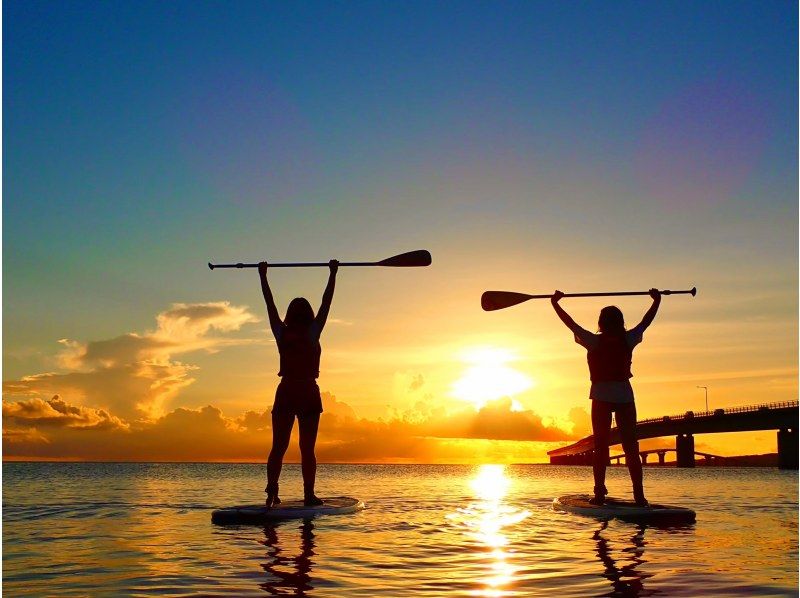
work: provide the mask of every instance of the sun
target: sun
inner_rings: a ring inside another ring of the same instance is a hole
[[[473,347],[463,351],[461,357],[467,366],[460,378],[453,383],[451,390],[451,395],[456,398],[473,404],[477,410],[483,407],[487,402],[504,397],[512,397],[534,386],[534,380],[507,364],[516,360],[516,355],[508,350],[495,347]],[[512,399],[512,410],[522,410],[522,406],[517,401]]]

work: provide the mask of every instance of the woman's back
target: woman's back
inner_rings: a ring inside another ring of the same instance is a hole
[[[284,326],[276,339],[279,351],[280,361],[280,369],[278,375],[288,379],[313,379],[319,376],[321,349],[318,330],[313,321],[308,327]]]

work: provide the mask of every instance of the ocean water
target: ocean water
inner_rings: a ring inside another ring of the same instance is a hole
[[[357,514],[288,521],[267,527],[243,526],[223,527],[210,524],[212,508],[263,501],[264,466],[231,464],[58,464],[4,463],[3,468],[3,591],[5,595],[154,595],[463,596],[741,596],[798,595],[798,473],[762,468],[646,468],[645,481],[649,500],[694,507],[698,522],[685,527],[659,528],[615,521],[607,522],[552,511],[552,499],[560,494],[589,491],[592,483],[589,467],[536,465],[494,466],[356,465],[320,465],[318,495],[352,495],[366,501],[367,509]],[[284,499],[299,497],[302,487],[298,465],[286,465],[280,491]],[[612,495],[629,496],[626,469],[610,468],[608,485]]]

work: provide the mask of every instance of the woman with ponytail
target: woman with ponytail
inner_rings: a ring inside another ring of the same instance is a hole
[[[598,335],[581,328],[558,303],[564,294],[558,290],[554,292],[551,301],[558,316],[573,333],[576,342],[586,348],[591,381],[591,387],[589,397],[592,401],[591,417],[594,442],[594,498],[589,501],[595,504],[603,504],[607,490],[605,486],[605,475],[609,457],[609,438],[613,414],[620,433],[626,462],[633,486],[633,493],[636,503],[643,506],[648,504],[643,491],[642,468],[635,431],[637,418],[633,390],[630,383],[633,348],[643,340],[643,333],[652,322],[659,308],[661,297],[658,289],[650,289],[653,303],[639,324],[626,331],[622,311],[614,305],[602,308],[598,321]]]
[[[319,375],[321,348],[319,340],[331,306],[339,261],[331,260],[329,264],[330,274],[320,307],[316,315],[307,299],[295,298],[290,302],[284,322],[280,318],[267,279],[268,263],[260,262],[258,269],[271,329],[276,340],[279,352],[281,381],[277,389],[272,411],[272,425],[273,439],[267,465],[266,507],[271,507],[281,502],[278,496],[278,482],[282,466],[283,457],[288,447],[294,419],[298,420],[304,494],[304,504],[311,506],[320,505],[324,502],[314,494],[316,469],[315,446],[322,405],[320,393],[316,380]]]

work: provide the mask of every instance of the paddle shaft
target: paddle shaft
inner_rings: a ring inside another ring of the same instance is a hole
[[[616,296],[646,296],[650,295],[650,291],[632,291],[630,292],[608,292],[586,293],[567,293],[563,294],[563,297],[593,297]],[[694,295],[696,294],[696,289],[689,290],[680,290],[676,291],[668,290],[659,291],[661,295],[689,294]],[[545,294],[541,295],[529,295],[527,299],[549,299],[553,297],[553,294]]]
[[[373,266],[396,267],[423,267],[431,265],[432,261],[430,253],[426,250],[416,250],[400,254],[375,262],[339,262],[338,266]],[[330,262],[305,262],[303,263],[268,263],[267,268],[284,267],[326,267],[330,266]],[[257,268],[260,263],[213,264],[209,262],[208,267],[212,270],[216,268]]]
[[[289,267],[329,267],[329,262],[315,262],[313,263],[268,263],[268,268]],[[223,268],[257,268],[259,264],[255,263],[218,264],[209,264],[210,269]],[[376,266],[381,265],[379,262],[340,262],[338,266]]]

